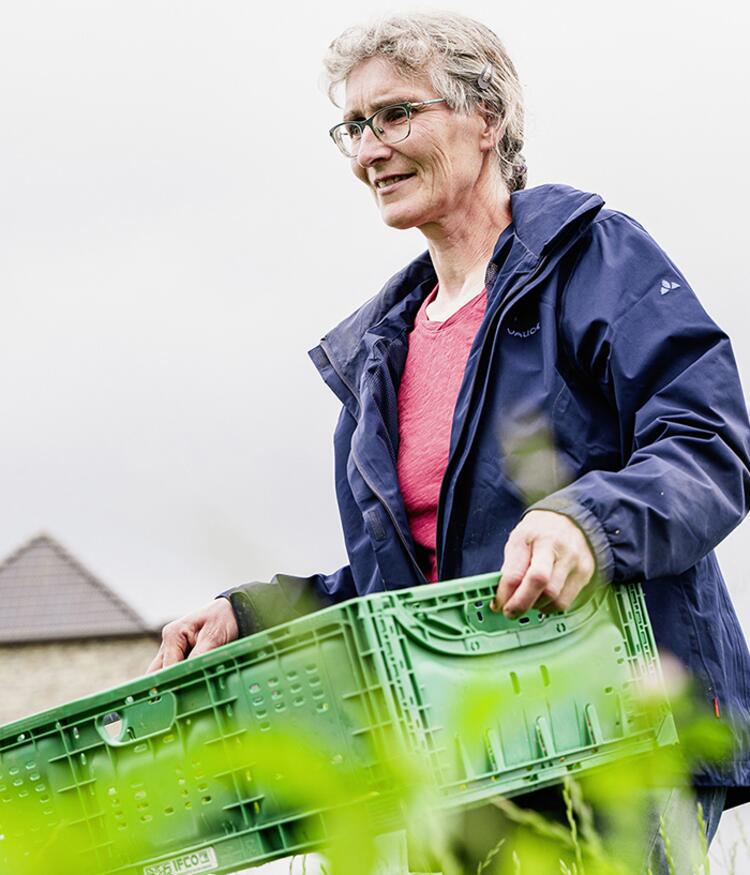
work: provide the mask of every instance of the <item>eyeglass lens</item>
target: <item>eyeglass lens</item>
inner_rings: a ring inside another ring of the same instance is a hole
[[[372,126],[377,137],[384,143],[392,144],[404,139],[409,135],[409,114],[406,108],[402,106],[386,107],[374,114],[372,118]],[[339,144],[346,154],[353,157],[358,153],[362,134],[361,128],[355,124],[341,125],[337,131]]]

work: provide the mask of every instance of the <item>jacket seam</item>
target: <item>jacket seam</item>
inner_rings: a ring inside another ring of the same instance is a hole
[[[686,611],[690,618],[691,627],[694,635],[695,646],[705,673],[705,677],[710,685],[710,690],[713,695],[717,695],[716,687],[712,672],[709,670],[708,665],[701,642],[701,636],[697,624],[694,611],[688,603]],[[680,588],[679,592],[684,604],[685,600],[685,594]]]
[[[633,309],[642,303],[651,289],[652,288],[646,287],[613,322],[608,325],[610,332],[610,336],[612,340],[616,337],[619,325],[627,316],[631,315]],[[650,239],[648,234],[643,228],[628,217],[618,211],[613,213],[601,219],[600,224],[616,219],[622,219],[627,225],[634,226],[636,231],[643,235],[646,240]],[[655,243],[652,250],[659,258],[666,268],[668,268],[671,272],[675,272],[675,267],[660,248]],[[607,358],[609,363],[610,356]],[[686,285],[690,288],[689,284]]]
[[[531,249],[519,235],[514,227],[513,235],[519,242],[523,247],[526,252],[538,261],[541,257],[541,255]]]
[[[560,295],[560,304],[559,308],[560,316],[560,327],[564,323],[563,314],[565,306],[567,291],[584,256],[587,248],[583,245],[571,268],[570,274],[567,279]],[[573,356],[568,353],[568,343],[561,344],[563,355],[573,371],[577,372],[583,376],[587,376],[586,372],[580,366]],[[581,240],[583,240],[584,234]]]

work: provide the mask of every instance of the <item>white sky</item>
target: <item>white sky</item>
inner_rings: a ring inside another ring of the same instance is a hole
[[[43,529],[53,535],[151,621],[165,620],[198,605],[229,585],[281,572],[331,571],[345,561],[333,493],[331,435],[338,406],[304,354],[324,332],[377,290],[391,273],[424,248],[419,233],[388,230],[326,135],[339,116],[318,86],[319,61],[329,41],[346,26],[387,8],[352,0],[307,5],[226,0],[65,0],[4,0],[0,10],[0,394],[3,406],[0,478],[0,558]],[[497,30],[518,66],[527,99],[530,185],[559,180],[595,192],[643,223],[683,270],[711,314],[732,336],[746,388],[750,383],[750,307],[747,296],[748,110],[747,12],[741,2],[491,2],[484,0],[459,6]],[[746,585],[750,523],[743,525],[719,551],[745,629],[750,629],[750,594]]]
[[[385,7],[349,0],[311,6],[177,0],[64,2],[5,1],[0,11],[0,279],[4,311],[0,329],[0,395],[3,405],[0,483],[0,558],[41,530],[48,531],[153,622],[166,619],[202,603],[227,586],[279,572],[331,571],[345,561],[333,491],[331,436],[338,405],[305,355],[322,334],[378,289],[392,272],[424,248],[419,232],[397,232],[383,226],[370,199],[328,139],[327,128],[340,118],[318,85],[320,57],[335,34]],[[740,3],[527,3],[469,2],[460,7],[500,33],[517,65],[527,94],[530,185],[556,180],[601,193],[609,204],[639,218],[681,267],[716,320],[731,332],[746,386],[750,383],[750,335],[746,257],[749,138],[747,116],[748,57]],[[746,628],[750,628],[750,596],[745,585],[749,527],[734,533],[720,553]]]

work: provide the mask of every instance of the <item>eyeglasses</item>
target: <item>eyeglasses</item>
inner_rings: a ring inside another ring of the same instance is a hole
[[[426,106],[445,102],[445,98],[436,98],[414,103],[406,102],[384,107],[378,110],[370,118],[360,121],[347,121],[336,125],[330,129],[329,134],[340,150],[347,157],[354,157],[358,154],[364,129],[369,126],[377,138],[382,142],[390,145],[403,141],[409,136],[411,129],[411,117],[413,112]]]

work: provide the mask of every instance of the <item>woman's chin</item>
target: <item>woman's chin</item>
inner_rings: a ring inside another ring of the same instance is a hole
[[[419,215],[413,210],[405,209],[396,204],[390,205],[382,205],[380,208],[381,217],[385,224],[396,229],[406,229],[414,227],[419,223]]]

